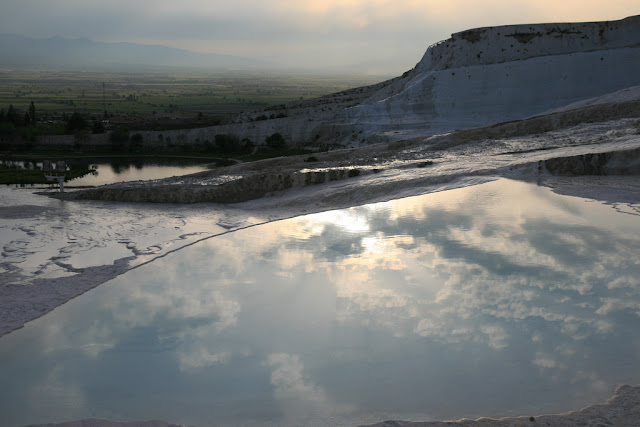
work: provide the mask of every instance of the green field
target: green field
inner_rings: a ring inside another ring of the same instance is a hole
[[[244,72],[223,72],[207,74],[158,72],[150,73],[79,72],[39,70],[6,70],[0,70],[0,108],[6,110],[11,103],[19,111],[26,110],[30,102],[34,101],[39,117],[74,112],[101,114],[106,110],[109,114],[148,114],[166,112],[193,114],[201,113],[206,117],[223,116],[295,100],[312,98],[381,81],[384,77],[358,76],[323,76],[284,74],[274,75]]]

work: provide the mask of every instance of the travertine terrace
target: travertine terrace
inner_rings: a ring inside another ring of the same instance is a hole
[[[260,144],[274,132],[282,133],[289,144],[314,148],[349,147],[435,134],[537,115],[554,108],[640,84],[640,15],[621,20],[605,22],[514,25],[473,29],[455,33],[448,39],[430,46],[418,64],[402,76],[374,85],[355,89],[311,100],[293,102],[238,116],[234,124],[193,130],[165,132],[164,137],[181,138],[187,142],[210,140],[217,134],[232,133]],[[269,116],[287,115],[282,118],[258,121],[252,120],[265,113]],[[145,141],[154,141],[158,137],[153,131],[144,135]]]

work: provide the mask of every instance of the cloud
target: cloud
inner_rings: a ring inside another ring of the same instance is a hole
[[[288,0],[241,0],[232,2],[193,0],[182,1],[154,0],[95,2],[64,0],[53,2],[46,0],[22,0],[4,5],[0,23],[3,32],[42,37],[57,35],[91,38],[100,41],[125,41],[166,44],[176,47],[222,53],[233,53],[280,61],[290,66],[306,63],[312,65],[369,62],[381,65],[394,61],[396,70],[403,71],[416,63],[430,44],[449,37],[451,33],[475,27],[535,22],[564,21],[585,21],[619,19],[639,12],[637,1],[589,2],[512,1],[507,8],[503,1],[491,0],[480,2],[469,0],[407,0],[400,3],[388,0],[319,0],[304,2]]]

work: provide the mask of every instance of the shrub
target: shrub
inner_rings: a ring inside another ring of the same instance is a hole
[[[227,153],[238,151],[241,149],[241,142],[238,136],[230,134],[220,134],[215,136],[215,144],[220,151]]]
[[[250,151],[253,149],[254,145],[254,143],[248,138],[243,138],[241,142],[242,144],[242,149],[246,151]]]
[[[103,125],[102,121],[95,119],[92,123],[92,133],[97,134],[103,134],[105,131],[104,125]]]
[[[117,151],[122,151],[127,147],[129,140],[129,129],[126,127],[120,127],[110,133],[109,138],[110,143],[111,141],[112,150]]]
[[[130,151],[141,151],[143,147],[143,138],[142,134],[138,133],[135,134],[130,137]]]
[[[66,127],[66,132],[69,134],[73,134],[79,131],[83,131],[87,127],[87,123],[84,117],[78,112],[74,112],[67,122]]]
[[[266,142],[267,146],[274,148],[281,148],[285,146],[286,144],[283,136],[279,133],[275,133],[266,138]]]

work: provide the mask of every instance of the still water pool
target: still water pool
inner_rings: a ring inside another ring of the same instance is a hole
[[[208,170],[207,162],[211,162],[211,159],[167,158],[142,158],[135,160],[123,158],[111,158],[108,162],[103,159],[99,159],[95,162],[91,164],[91,168],[95,170],[94,174],[90,174],[68,181],[67,187],[82,186],[93,186],[132,181],[160,179],[175,176],[180,176]]]
[[[209,164],[214,165],[221,159],[205,158],[165,157],[107,157],[103,158],[75,158],[65,159],[69,167],[87,170],[93,170],[93,172],[78,178],[66,181],[65,186],[67,188],[101,185],[142,180],[152,180],[185,175],[210,170]],[[24,169],[40,170],[43,166],[43,161],[24,161],[0,160],[0,165]],[[14,185],[18,187],[43,188],[57,187],[57,180],[55,184]]]
[[[349,425],[395,418],[444,419],[485,416],[530,415],[571,410],[609,398],[618,384],[640,382],[640,217],[592,200],[557,195],[542,186],[507,180],[500,180],[467,188],[285,220],[213,238],[126,273],[0,339],[0,425],[19,425],[95,417],[119,420],[163,419],[188,425]]]

